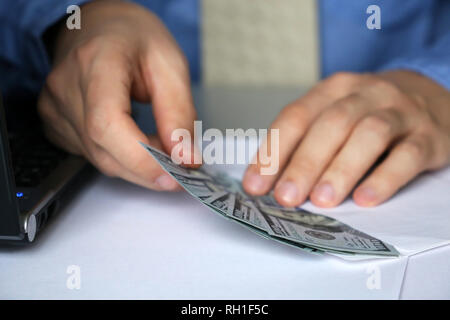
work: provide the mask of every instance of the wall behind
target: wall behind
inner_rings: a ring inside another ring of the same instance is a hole
[[[256,0],[251,1],[235,0],[202,0],[202,29],[203,81],[205,85],[274,85],[278,86],[293,85],[308,87],[315,83],[318,79],[319,70],[317,12],[317,4],[315,0]]]

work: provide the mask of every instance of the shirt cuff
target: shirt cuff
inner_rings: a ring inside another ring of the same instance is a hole
[[[450,62],[446,63],[444,62],[440,63],[424,58],[418,58],[414,59],[402,59],[396,60],[382,67],[380,71],[396,70],[397,69],[409,70],[417,72],[433,80],[444,87],[448,90],[450,90]]]

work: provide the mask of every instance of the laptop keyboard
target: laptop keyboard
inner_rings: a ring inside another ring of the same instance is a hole
[[[30,134],[22,135],[10,134],[9,137],[16,187],[35,187],[39,185],[67,156],[67,153],[50,144],[41,134]]]

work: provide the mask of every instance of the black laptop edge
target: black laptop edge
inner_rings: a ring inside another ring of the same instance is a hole
[[[69,155],[39,186],[36,191],[39,196],[27,210],[21,210],[17,193],[13,172],[13,165],[11,159],[5,111],[0,94],[0,243],[7,243],[12,244],[19,243],[28,243],[33,242],[37,234],[46,224],[50,217],[54,215],[67,198],[69,189],[71,191],[91,172],[91,168],[83,158],[77,156]]]

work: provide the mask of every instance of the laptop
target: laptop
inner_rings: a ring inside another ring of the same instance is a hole
[[[24,244],[33,242],[52,216],[57,212],[60,206],[82,179],[89,170],[89,166],[83,158],[69,154],[54,146],[45,139],[37,117],[30,120],[22,114],[17,118],[27,120],[28,124],[20,126],[12,125],[8,128],[7,113],[0,94],[0,243],[13,243]]]

